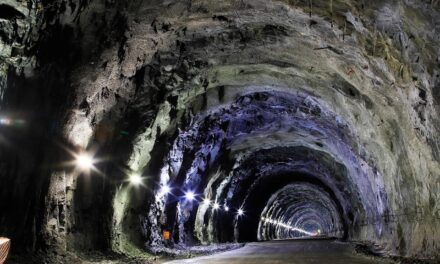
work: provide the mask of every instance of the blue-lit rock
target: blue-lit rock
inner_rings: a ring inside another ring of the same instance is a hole
[[[352,131],[348,124],[311,96],[302,92],[289,93],[266,89],[242,95],[229,106],[224,106],[196,117],[186,131],[178,135],[168,161],[176,153],[189,153],[191,161],[186,167],[181,168],[180,159],[166,164],[171,168],[180,168],[179,172],[173,170],[173,175],[180,175],[170,182],[175,185],[182,181],[181,190],[197,190],[201,193],[214,193],[215,200],[237,207],[252,208],[250,213],[257,221],[263,208],[259,208],[252,202],[247,202],[248,197],[253,195],[253,188],[261,181],[274,185],[278,184],[280,175],[291,174],[291,178],[280,181],[285,184],[297,180],[297,173],[311,181],[317,180],[332,191],[344,214],[340,216],[349,227],[345,231],[350,238],[363,239],[379,239],[388,228],[382,219],[389,209],[384,187],[372,164],[367,163],[354,152],[359,149],[352,138]],[[221,241],[216,235],[206,236],[207,226],[212,226],[225,215],[204,211],[214,218],[206,218],[204,214],[198,214],[196,219],[191,220],[190,215],[195,213],[198,204],[184,202],[177,203],[177,220],[180,243],[187,243],[187,237],[193,235],[193,224],[199,240],[206,242]],[[204,189],[203,185],[211,181],[208,171],[224,169],[209,187],[210,191]],[[216,158],[221,156],[232,164],[237,160],[234,166],[225,167],[217,162]],[[252,237],[241,238],[235,229],[235,240],[251,239]],[[367,236],[360,235],[360,230],[366,230]],[[226,232],[227,227],[223,227],[221,232]],[[177,151],[176,147],[181,145],[182,149]],[[206,241],[204,237],[212,237]],[[156,221],[152,218],[150,224]]]

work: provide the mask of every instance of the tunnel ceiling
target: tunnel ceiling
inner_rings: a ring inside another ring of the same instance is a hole
[[[144,250],[157,251],[165,248],[238,241],[272,240],[314,235],[333,236],[343,239],[373,242],[390,255],[432,257],[438,254],[440,246],[440,147],[438,139],[440,134],[440,5],[438,1],[391,0],[387,1],[316,0],[312,1],[204,1],[155,1],[89,0],[25,1],[7,0],[0,5],[0,163],[3,182],[0,186],[0,234],[9,235],[23,250],[52,249],[64,251],[107,250],[130,254]],[[70,162],[81,152],[87,152],[95,158],[92,170],[86,173]],[[164,230],[172,231],[170,241],[164,241]],[[141,185],[136,185],[128,179],[136,176]],[[24,210],[17,211],[10,200]]]

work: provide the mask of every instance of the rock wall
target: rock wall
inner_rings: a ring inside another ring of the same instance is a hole
[[[160,187],[169,184],[177,198],[189,190],[234,209],[253,204],[262,211],[265,207],[260,192],[268,199],[282,185],[297,179],[324,188],[337,204],[344,231],[347,239],[372,241],[389,254],[419,257],[434,257],[439,250],[439,200],[440,148],[439,144],[440,68],[439,32],[440,8],[438,1],[357,1],[345,0],[323,1],[133,1],[101,0],[17,1],[9,0],[0,5],[0,57],[1,112],[8,118],[25,121],[25,127],[1,125],[1,142],[0,231],[18,241],[19,249],[53,248],[70,251],[107,249],[134,254],[148,246],[162,246],[161,229],[172,228],[174,242],[186,244],[256,239],[261,215],[248,209],[246,221],[193,203],[189,204],[160,194]],[[71,152],[91,149],[100,160],[93,175],[82,175],[69,163],[73,158]],[[126,180],[133,172],[146,177],[145,187],[132,187]],[[249,224],[256,229],[249,235],[242,228]]]

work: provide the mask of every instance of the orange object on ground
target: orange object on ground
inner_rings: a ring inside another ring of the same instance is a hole
[[[163,230],[163,236],[165,240],[169,240],[170,239],[170,235],[171,235],[170,231],[165,230],[164,232]]]
[[[6,260],[8,256],[10,248],[10,239],[2,237],[0,237],[0,264],[3,264]]]

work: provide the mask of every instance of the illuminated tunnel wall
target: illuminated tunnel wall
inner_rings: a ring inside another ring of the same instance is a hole
[[[197,116],[185,130],[181,130],[176,139],[161,171],[161,185],[175,188],[169,205],[169,195],[162,195],[160,187],[156,192],[156,203],[149,209],[156,213],[150,214],[147,226],[154,226],[165,215],[167,220],[165,226],[172,229],[177,243],[192,243],[194,238],[205,242],[250,241],[259,239],[282,238],[288,236],[280,231],[267,231],[265,236],[261,230],[261,217],[268,217],[277,221],[295,221],[295,227],[302,228],[310,220],[322,218],[322,222],[315,224],[327,235],[356,237],[363,228],[371,230],[373,236],[380,236],[386,227],[382,220],[387,208],[387,199],[381,182],[377,180],[380,176],[356,155],[349,126],[345,122],[311,96],[302,92],[288,93],[266,88],[252,87],[257,91],[238,96],[232,104],[220,106]],[[152,244],[160,243],[161,237],[160,228],[151,228]],[[196,193],[197,201],[191,202],[184,198],[184,192]],[[201,202],[204,198],[222,206],[218,210]],[[291,211],[291,207],[304,206],[298,213]],[[298,201],[294,199],[295,192],[306,200]],[[278,209],[273,206],[284,201],[288,203]],[[301,188],[293,188],[296,182],[304,182]],[[284,207],[286,215],[281,212],[271,212]],[[244,215],[237,215],[237,209],[243,209]],[[176,200],[173,194],[184,199]],[[276,195],[284,197],[280,202]],[[225,205],[230,210],[224,211]]]

